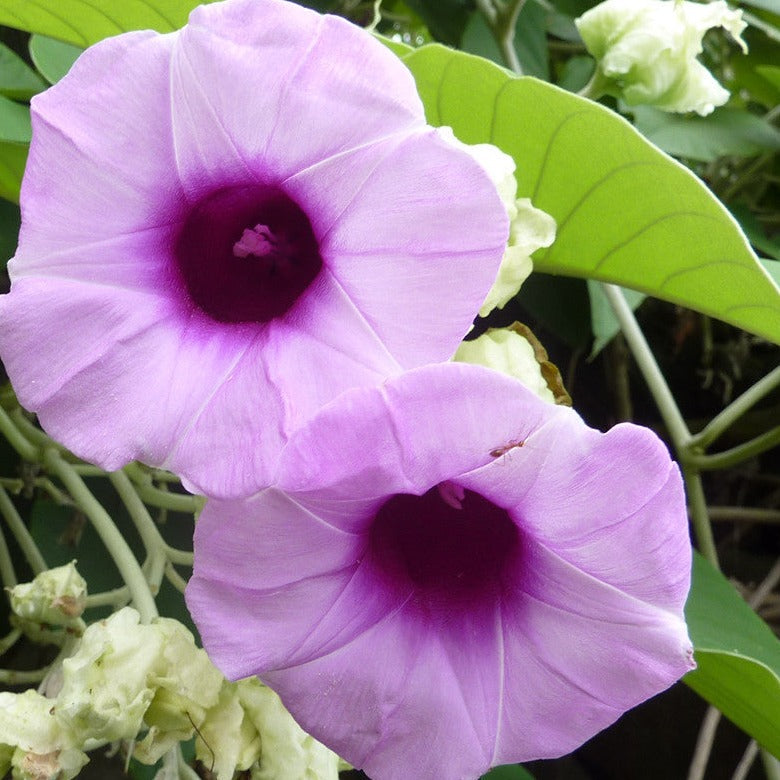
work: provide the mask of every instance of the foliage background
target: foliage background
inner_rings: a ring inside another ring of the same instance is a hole
[[[630,110],[610,98],[603,109],[572,97],[594,70],[572,21],[595,3],[585,0],[388,0],[377,2],[311,0],[309,7],[341,14],[390,38],[417,78],[431,123],[451,124],[467,143],[492,140],[517,159],[520,192],[554,215],[560,224],[558,242],[535,257],[537,270],[514,301],[479,327],[506,325],[518,320],[531,326],[560,368],[577,409],[592,426],[603,428],[626,419],[654,427],[674,447],[677,443],[635,363],[598,279],[622,284],[662,371],[688,429],[698,432],[762,378],[776,375],[780,361],[780,297],[755,260],[755,250],[769,275],[780,279],[779,196],[780,9],[774,0],[742,2],[750,51],[746,57],[718,30],[705,38],[704,62],[732,92],[731,102],[705,118],[667,114],[645,106]],[[695,778],[692,756],[707,757],[706,778],[734,778],[750,737],[724,721],[704,753],[695,749],[707,704],[695,692],[716,703],[764,746],[780,754],[780,645],[774,635],[780,625],[780,533],[780,455],[776,438],[727,468],[703,471],[702,484],[714,528],[713,543],[722,568],[736,590],[704,560],[698,560],[688,614],[700,669],[669,691],[636,709],[568,758],[491,771],[492,780],[539,778]],[[83,47],[124,30],[150,27],[166,32],[184,24],[192,0],[40,0],[0,0],[0,144],[0,251],[5,260],[13,253],[19,224],[18,193],[30,136],[28,100],[64,74]],[[18,475],[21,486],[14,501],[51,566],[77,558],[92,590],[105,590],[119,584],[90,525],[72,505],[40,487],[35,474],[4,441],[0,442],[1,473]],[[718,440],[718,450],[727,451],[778,429],[780,398],[776,383],[750,409],[735,417]],[[88,484],[141,555],[137,534],[114,491],[97,478]],[[160,509],[164,536],[179,548],[190,543],[188,525]],[[166,584],[158,601],[162,613],[188,621],[178,591]],[[27,645],[3,664],[14,669],[35,668],[46,661]],[[752,251],[735,224],[685,171],[694,171],[739,223]],[[503,67],[517,59],[524,74],[559,87],[559,92],[532,80],[514,81]],[[496,66],[439,48],[412,49],[435,42],[485,58]],[[774,777],[770,765],[756,761],[744,778]],[[109,770],[93,759],[83,776],[106,777]],[[748,599],[764,592],[757,619],[738,594]],[[618,250],[642,229],[648,237],[621,256]],[[643,141],[642,136],[681,162],[677,166]],[[717,263],[725,245],[733,263]],[[501,25],[521,5],[515,24]],[[621,165],[631,164],[630,174],[621,178]],[[632,126],[614,120],[621,113]]]

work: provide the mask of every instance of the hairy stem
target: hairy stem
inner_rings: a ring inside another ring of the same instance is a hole
[[[703,449],[711,444],[737,420],[763,397],[780,385],[780,365],[765,376],[732,402],[722,411],[703,429],[692,437],[692,444]]]
[[[149,622],[158,615],[157,608],[141,568],[127,543],[106,511],[94,497],[80,477],[55,449],[51,448],[44,452],[44,462],[48,469],[59,477],[71,495],[90,520],[116,565],[129,590],[134,606],[138,611],[143,622]]]
[[[34,574],[36,575],[48,569],[47,565],[25,523],[19,514],[5,489],[0,486],[0,513],[5,519],[10,529],[17,541]]]

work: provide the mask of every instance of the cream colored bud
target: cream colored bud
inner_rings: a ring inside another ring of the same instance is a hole
[[[252,780],[333,780],[338,780],[339,757],[301,729],[283,705],[276,693],[255,678],[251,678],[238,682],[239,697],[248,716],[260,735],[262,744],[262,755],[259,765],[252,768]]]
[[[87,589],[86,583],[75,568],[75,561],[68,564],[42,572],[31,582],[17,585],[9,590],[12,611],[22,620],[58,626],[66,626],[75,622],[83,612],[86,603]]]
[[[696,3],[685,0],[607,0],[588,11],[575,21],[588,50],[597,61],[597,70],[592,83],[598,87],[595,91],[621,97],[630,105],[650,105],[669,112],[694,111],[704,116],[728,100],[729,93],[696,58],[701,53],[704,34],[711,28],[722,27],[731,34],[745,52],[748,48],[740,36],[746,25],[739,10],[729,9],[725,2]]]

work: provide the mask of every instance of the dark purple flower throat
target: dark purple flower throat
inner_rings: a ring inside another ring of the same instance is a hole
[[[175,260],[191,300],[205,313],[220,322],[267,322],[286,313],[317,276],[322,266],[322,261],[310,222],[299,206],[278,188],[252,186],[227,187],[211,192],[190,209],[174,247]]]
[[[400,585],[412,584],[417,590],[431,594],[464,595],[476,597],[500,581],[507,568],[517,560],[520,538],[518,528],[507,512],[479,494],[445,481],[420,496],[405,494],[396,494],[384,503],[376,515],[370,531],[371,550],[383,571]]]

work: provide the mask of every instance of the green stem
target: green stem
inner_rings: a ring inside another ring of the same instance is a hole
[[[206,501],[203,497],[188,494],[174,493],[153,486],[153,479],[151,474],[143,469],[137,463],[130,463],[123,470],[135,484],[135,488],[138,494],[144,502],[150,505],[177,512],[189,514],[198,514]]]
[[[691,445],[704,449],[711,444],[719,437],[737,420],[762,398],[780,385],[780,365],[756,383],[732,402],[714,418],[710,422],[705,428],[692,437]]]
[[[127,543],[106,511],[87,488],[82,479],[60,455],[55,449],[51,448],[44,452],[44,464],[60,478],[68,491],[90,520],[116,565],[130,592],[132,600],[144,623],[148,623],[158,615],[155,603],[140,566]]]
[[[676,450],[681,451],[689,445],[691,435],[681,413],[632,311],[628,305],[620,287],[612,284],[602,283],[602,288],[617,318],[629,346],[651,392],[667,428]]]
[[[0,640],[0,657],[11,648],[22,636],[22,631],[16,627],[10,631],[7,635]]]
[[[180,592],[184,594],[187,583],[175,569],[172,563],[168,562],[165,568],[165,575],[169,582]]]
[[[179,549],[167,546],[166,549],[166,557],[174,564],[192,567],[194,556],[192,552]]]
[[[713,521],[739,521],[763,523],[780,523],[780,510],[734,506],[717,506],[708,508],[710,517]]]
[[[24,459],[31,462],[39,462],[41,458],[40,451],[23,436],[15,425],[6,411],[0,405],[0,431],[5,437],[17,453]]]
[[[153,592],[158,592],[164,573],[166,559],[165,552],[167,545],[158,530],[146,507],[135,490],[133,485],[127,475],[121,470],[109,474],[109,478],[119,495],[138,531],[149,559],[146,564],[147,570],[147,581]]]
[[[113,606],[115,609],[125,605],[130,599],[129,589],[125,586],[108,591],[87,596],[85,609],[107,606]]]
[[[8,546],[0,525],[0,579],[4,587],[14,587],[18,582]]]
[[[702,554],[716,569],[720,569],[719,561],[702,484],[700,474],[683,465],[682,470],[688,500],[689,512],[694,529],[699,549]]]
[[[511,0],[506,5],[496,0],[476,0],[477,8],[482,14],[498,46],[504,60],[508,68],[518,75],[522,75],[523,71],[514,44],[515,34],[518,17],[527,0]]]
[[[700,470],[706,470],[723,469],[731,467],[758,455],[780,443],[780,426],[777,426],[749,441],[724,451],[709,455],[693,453],[685,454],[685,462]]]
[[[32,671],[21,671],[9,669],[0,669],[0,682],[10,686],[30,685],[41,682],[49,671],[49,667]]]
[[[35,575],[39,574],[49,568],[27,527],[4,488],[0,486],[0,513],[5,519]]]
[[[767,779],[770,780],[780,780],[780,761],[765,749],[761,749],[761,757]]]

